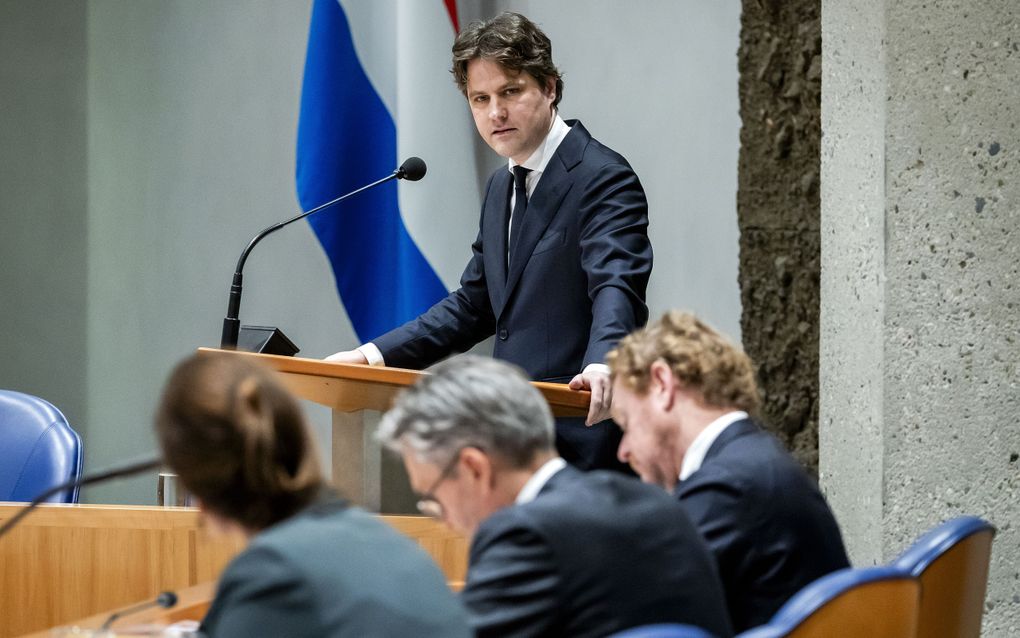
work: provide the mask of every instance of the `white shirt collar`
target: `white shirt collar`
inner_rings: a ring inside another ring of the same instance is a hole
[[[515,500],[515,504],[524,504],[533,501],[549,479],[566,466],[566,462],[561,457],[555,457],[544,464],[529,478],[518,494]]]
[[[531,170],[526,180],[529,186],[529,196],[532,189],[531,185],[537,183],[538,178],[544,171],[558,147],[571,129],[557,113],[553,119],[549,132],[545,139],[526,161],[520,165]],[[508,159],[508,170],[512,172],[515,165],[512,159]]]
[[[728,426],[736,422],[748,418],[748,414],[743,411],[733,411],[720,416],[706,427],[694,440],[685,454],[682,463],[679,477],[681,481],[685,480],[700,468],[708,451],[716,440]]]

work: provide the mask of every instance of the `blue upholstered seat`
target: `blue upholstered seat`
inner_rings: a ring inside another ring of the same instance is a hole
[[[83,451],[80,437],[69,425],[63,414],[50,403],[37,397],[9,390],[0,390],[0,501],[30,501],[47,489],[80,476],[83,462]],[[47,501],[69,503],[77,502],[79,490],[75,488],[54,495]]]

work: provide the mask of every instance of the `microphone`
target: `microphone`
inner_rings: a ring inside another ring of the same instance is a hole
[[[159,594],[155,600],[147,601],[113,613],[99,628],[100,632],[108,630],[114,621],[122,617],[128,615],[153,607],[158,606],[164,608],[171,608],[177,604],[178,598],[175,592],[171,591],[164,591]]]
[[[68,481],[46,490],[40,494],[0,527],[0,538],[16,526],[19,521],[52,495],[64,490],[122,477],[129,476],[160,467],[163,463],[160,456],[149,456],[142,459],[128,462],[123,465]]]
[[[417,157],[410,157],[388,176],[362,187],[285,221],[275,224],[264,229],[253,238],[242,252],[236,266],[229,294],[227,314],[224,318],[220,345],[222,349],[236,349],[240,330],[239,309],[242,291],[242,271],[248,255],[257,243],[267,235],[292,223],[320,211],[361,192],[395,179],[404,179],[410,181],[418,181],[425,176],[427,169],[425,162]]]
[[[427,169],[425,162],[421,158],[415,157],[409,157],[396,171],[398,179],[405,179],[409,181],[419,181],[426,175]]]

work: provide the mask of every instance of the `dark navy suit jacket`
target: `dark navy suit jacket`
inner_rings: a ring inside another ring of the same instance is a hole
[[[568,465],[550,479],[531,503],[506,507],[483,521],[472,540],[467,578],[462,597],[479,638],[521,636],[566,638],[583,636],[600,637],[637,625],[659,623],[685,623],[699,626],[722,638],[731,634],[721,583],[709,551],[675,499],[661,489],[611,471],[582,472]]]
[[[638,178],[624,158],[592,138],[580,122],[570,121],[571,129],[553,155],[528,202],[527,212],[513,239],[512,260],[507,268],[506,234],[513,177],[504,166],[490,177],[483,202],[479,233],[472,247],[472,255],[457,289],[418,318],[373,340],[389,366],[423,368],[455,352],[461,352],[495,334],[494,356],[522,367],[532,380],[567,381],[590,363],[601,363],[617,341],[647,321],[645,293],[652,262],[652,250],[647,234],[647,202]]]
[[[727,427],[710,447],[700,468],[677,486],[676,491],[679,501],[702,534],[716,557],[734,627],[738,632],[765,622],[795,593],[817,578],[849,565],[839,529],[832,513],[815,483],[772,435],[765,432],[750,420],[740,420]]]

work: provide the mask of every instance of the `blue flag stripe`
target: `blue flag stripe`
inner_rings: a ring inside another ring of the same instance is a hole
[[[305,211],[391,173],[398,165],[395,121],[372,86],[358,60],[347,17],[337,0],[314,0],[304,76],[298,133],[296,175],[299,202]],[[446,289],[409,234],[399,213],[396,181],[365,192],[308,219],[332,266],[339,295],[360,341],[367,341],[417,316],[447,294]]]

